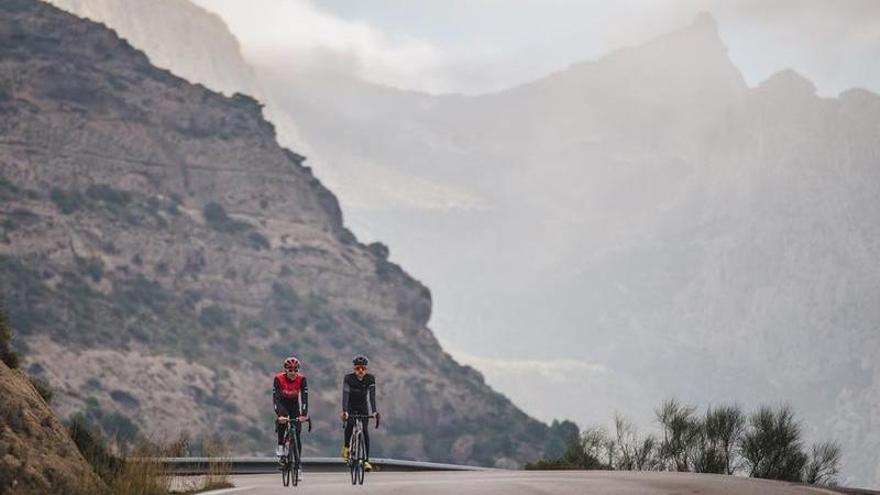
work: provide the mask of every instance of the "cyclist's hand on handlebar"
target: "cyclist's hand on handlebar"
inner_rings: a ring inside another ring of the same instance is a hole
[[[309,420],[309,417],[307,416],[299,416],[295,419],[300,422],[305,422]]]
[[[342,412],[340,415],[340,417],[342,421],[346,421],[348,419],[349,415],[347,412]]]
[[[289,417],[285,416],[278,416],[277,418],[277,422],[281,424],[282,424],[286,423],[289,419]]]

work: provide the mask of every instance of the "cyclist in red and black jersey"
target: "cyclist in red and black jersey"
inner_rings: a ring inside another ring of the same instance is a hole
[[[301,458],[301,445],[300,437],[302,422],[308,419],[308,387],[306,378],[300,371],[300,361],[295,357],[289,357],[284,362],[284,370],[275,375],[273,386],[273,399],[276,416],[276,429],[278,440],[278,445],[276,449],[276,455],[281,458],[285,455],[283,443],[284,439],[284,428],[282,424],[289,420],[298,419],[295,425],[295,433]]]

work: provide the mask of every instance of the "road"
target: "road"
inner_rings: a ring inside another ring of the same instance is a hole
[[[480,472],[389,472],[368,474],[364,486],[352,487],[348,473],[305,473],[304,482],[297,487],[282,487],[280,474],[232,476],[236,488],[207,492],[213,495],[266,495],[283,493],[328,494],[346,493],[345,489],[360,494],[407,494],[428,495],[441,494],[484,495],[505,494],[578,495],[591,494],[624,495],[691,495],[708,494],[731,495],[811,495],[836,493],[826,490],[787,483],[713,475],[699,475],[683,473],[582,472],[484,471]]]

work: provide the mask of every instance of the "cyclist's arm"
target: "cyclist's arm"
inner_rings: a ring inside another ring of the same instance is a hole
[[[377,412],[376,399],[376,385],[374,379],[370,384],[368,388],[368,393],[371,411],[375,414]]]
[[[279,380],[275,376],[273,383],[273,398],[274,410],[276,411],[276,415],[280,416],[283,415],[287,415],[283,412],[286,410],[281,403],[281,392]]]
[[[343,381],[342,407],[342,411],[346,413],[349,409],[350,397],[350,386],[346,378],[344,378]]]
[[[308,388],[307,381],[305,376],[303,376],[301,383],[300,398],[301,396],[301,412],[302,416],[308,416]]]

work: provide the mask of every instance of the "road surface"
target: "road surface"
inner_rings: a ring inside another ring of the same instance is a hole
[[[603,494],[612,495],[686,495],[712,494],[729,495],[801,495],[836,494],[828,490],[787,483],[714,475],[699,475],[684,473],[609,472],[511,471],[484,471],[480,472],[400,472],[368,473],[364,486],[352,487],[348,473],[305,473],[304,482],[296,487],[282,487],[280,474],[232,476],[236,488],[207,492],[212,495],[265,495],[285,493],[324,494],[355,493],[359,494],[474,495],[516,494],[567,495]]]

